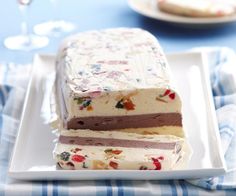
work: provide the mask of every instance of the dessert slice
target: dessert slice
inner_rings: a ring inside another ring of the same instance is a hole
[[[235,2],[231,1],[219,0],[158,0],[158,8],[163,11],[166,12],[173,14],[186,16],[193,17],[219,17],[231,15],[235,13]]]
[[[124,169],[133,170],[170,170],[175,169],[179,161],[183,161],[184,149],[183,151],[184,140],[181,138],[173,136],[155,135],[143,135],[132,133],[128,133],[113,131],[102,131],[80,130],[65,130],[62,131],[55,149],[54,153],[56,161],[61,168],[77,170],[82,169],[115,169],[120,170]]]
[[[156,38],[149,33],[140,29],[119,28],[100,31],[93,31],[79,34],[67,39],[62,46],[58,53],[57,60],[57,80],[56,85],[60,117],[63,122],[63,127],[67,129],[115,130],[141,133],[169,134],[183,137],[181,106],[181,101],[176,89],[171,80],[169,68],[164,54]]]

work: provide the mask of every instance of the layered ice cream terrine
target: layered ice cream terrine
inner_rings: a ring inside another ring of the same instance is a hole
[[[124,169],[135,170],[170,170],[175,169],[182,160],[184,155],[184,139],[175,136],[157,135],[144,135],[133,133],[129,133],[117,131],[105,131],[77,130],[65,130],[62,131],[58,142],[54,152],[55,158],[59,166],[64,169],[76,170],[87,169],[99,169],[120,170]]]
[[[57,73],[56,88],[58,99],[60,117],[63,123],[64,129],[72,129],[109,130],[117,130],[145,134],[158,134],[173,135],[183,137],[184,133],[182,127],[181,100],[172,81],[169,67],[164,54],[158,42],[155,37],[146,31],[134,28],[118,28],[99,31],[93,31],[77,34],[65,40],[58,53],[57,60]]]

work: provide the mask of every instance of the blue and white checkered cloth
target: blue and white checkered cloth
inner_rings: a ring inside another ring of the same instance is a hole
[[[105,180],[101,181],[52,181],[32,182],[16,181],[7,177],[7,169],[11,153],[14,143],[21,113],[27,82],[29,77],[30,69],[30,65],[24,65],[4,64],[0,65],[0,196],[5,195],[14,195],[18,196],[37,195],[47,196],[48,195],[77,196],[94,195],[101,196],[105,195],[109,196],[116,195],[121,196],[166,195],[223,195],[236,195],[236,103],[236,57],[235,52],[227,48],[206,48],[202,49],[207,56],[211,72],[211,81],[220,131],[222,143],[222,147],[228,171],[225,175],[208,179],[188,180],[142,181]]]

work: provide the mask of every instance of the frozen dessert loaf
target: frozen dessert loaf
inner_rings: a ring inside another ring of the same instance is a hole
[[[69,129],[112,130],[120,130],[124,132],[131,132],[145,134],[167,134],[183,137],[181,106],[181,101],[171,78],[169,67],[164,54],[156,38],[146,31],[139,29],[121,28],[98,31],[92,31],[78,34],[71,37],[64,41],[58,53],[57,60],[57,78],[56,85],[58,102],[60,117],[63,122],[63,128]]]

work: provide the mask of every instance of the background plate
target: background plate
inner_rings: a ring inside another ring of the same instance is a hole
[[[42,107],[47,105],[44,98],[50,96],[47,90],[48,86],[46,82],[55,71],[54,63],[55,57],[48,55],[40,55],[36,56],[31,80],[28,89],[18,134],[9,169],[9,174],[12,178],[28,180],[64,179],[73,180],[118,179],[171,179],[200,178],[223,174],[225,169],[222,153],[220,149],[219,135],[211,91],[207,68],[200,53],[184,53],[180,54],[175,54],[167,55],[168,60],[172,70],[174,79],[179,89],[183,102],[184,127],[187,133],[188,140],[192,147],[193,153],[189,164],[185,170],[163,171],[109,170],[90,170],[76,171],[58,170],[52,157],[55,135],[51,133],[50,128],[44,120],[44,115],[49,107]]]
[[[197,18],[180,16],[167,13],[160,11],[157,6],[157,0],[128,0],[128,2],[131,8],[135,11],[145,16],[155,19],[159,20],[173,23],[186,24],[192,24],[199,25],[210,24],[214,25],[227,23],[236,21],[236,14],[230,16],[220,17],[216,17],[208,18],[210,17],[204,18]]]

